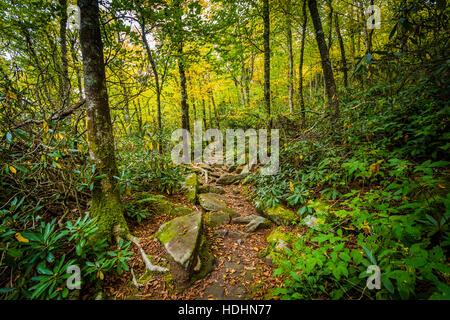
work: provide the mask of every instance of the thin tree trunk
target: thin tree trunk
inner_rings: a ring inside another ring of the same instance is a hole
[[[192,96],[191,98],[191,102],[193,107],[193,112],[194,122],[195,122],[197,117],[196,112],[196,107],[195,100]]]
[[[75,44],[76,40],[75,39],[72,41],[70,41],[71,55],[72,60],[74,67],[77,79],[77,83],[79,92],[81,97],[84,98],[84,92],[82,84],[82,80],[81,71],[78,65],[78,60],[77,53],[75,49]]]
[[[178,65],[180,81],[181,104],[181,124],[183,129],[189,130],[189,113],[188,98],[186,86],[186,78],[183,60],[183,43],[182,40],[179,44],[178,53],[179,54],[178,61]]]
[[[306,5],[306,1],[308,0],[303,0],[303,6],[302,8],[303,16],[302,33],[300,53],[299,72],[299,97],[301,116],[302,120],[302,124],[304,127],[306,123],[305,110],[305,106],[303,92],[303,68],[304,52],[306,36],[307,18]],[[310,78],[310,97],[311,95],[311,76]]]
[[[210,128],[213,128],[212,119],[211,105],[212,104],[208,103],[209,117],[209,122]]]
[[[211,100],[213,107],[214,113],[216,125],[219,130],[220,128],[218,118],[218,116],[215,102],[214,97],[214,95],[211,91],[210,94]]]
[[[162,85],[160,82],[159,75],[155,60],[154,60],[152,52],[146,37],[145,22],[140,20],[140,26],[142,35],[142,39],[144,43],[146,50],[148,59],[150,63],[155,80],[155,87],[157,107],[157,120],[159,132],[158,139],[158,151],[161,151],[162,138],[161,134],[162,128],[161,101],[161,97]]]
[[[328,0],[327,2],[329,7],[330,12],[329,13],[329,31],[328,40],[328,44],[327,49],[328,47],[328,53],[331,49],[332,45],[332,38],[333,20],[333,11],[332,0]]]
[[[67,41],[66,36],[68,15],[67,14],[67,0],[59,0],[60,10],[61,10],[60,29],[60,40],[61,56],[62,78],[62,85],[60,90],[61,98],[61,105],[63,109],[69,102],[69,79],[68,70],[67,47]]]
[[[202,97],[203,116],[203,122],[205,130],[206,130],[207,126],[206,114],[205,103],[204,99]]]
[[[286,21],[287,35],[288,57],[289,62],[288,79],[288,92],[289,102],[288,100],[289,108],[289,112],[292,113],[293,111],[293,90],[294,92],[293,83],[293,78],[294,74],[293,69],[294,68],[293,63],[293,56],[292,35],[291,16],[291,2],[292,1],[288,0],[286,9]]]
[[[318,11],[317,6],[316,0],[308,0],[308,4],[311,16],[315,31],[316,39],[320,53],[325,85],[325,89],[328,100],[329,107],[332,114],[330,114],[331,124],[332,127],[335,131],[337,128],[336,123],[339,117],[339,106],[335,82],[327,48],[325,40],[321,22]]]
[[[267,114],[267,120],[268,128],[272,128],[271,108],[270,79],[270,21],[269,4],[269,0],[263,0],[263,14],[264,30],[263,34],[264,44],[264,101],[265,107]]]
[[[95,175],[100,178],[95,178],[92,194],[91,214],[98,219],[97,222],[104,236],[111,240],[113,235],[123,235],[129,232],[124,218],[117,180],[118,172],[116,163],[113,131],[107,93],[102,39],[101,38],[99,16],[99,8],[97,0],[78,0],[78,5],[80,9],[80,40],[83,59],[84,82],[86,95],[88,140],[91,160],[95,167]]]
[[[344,80],[344,87],[346,88],[348,87],[347,68],[347,63],[346,59],[344,43],[341,34],[339,24],[338,15],[336,14],[335,18],[335,22],[336,32],[340,48],[341,54],[343,72]]]

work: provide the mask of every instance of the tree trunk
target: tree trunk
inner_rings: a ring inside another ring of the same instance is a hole
[[[60,89],[61,99],[61,107],[64,109],[69,102],[69,79],[68,70],[67,47],[67,41],[66,36],[68,15],[67,14],[67,0],[59,0],[60,10],[61,10],[60,29],[60,42],[61,54],[62,80],[62,84]]]
[[[162,129],[161,101],[162,84],[160,84],[159,75],[155,60],[154,60],[152,51],[149,45],[146,37],[145,20],[139,21],[142,35],[142,39],[144,43],[147,54],[147,57],[151,66],[152,70],[155,80],[155,87],[157,107],[157,120],[159,132],[158,139],[158,151],[161,151],[162,139],[161,133]]]
[[[347,63],[346,59],[344,43],[341,35],[338,18],[338,17],[337,13],[335,17],[335,22],[336,32],[340,48],[341,54],[342,64],[344,80],[344,87],[346,88],[348,87],[347,68]]]
[[[95,167],[95,175],[102,178],[95,178],[92,195],[91,214],[98,219],[98,223],[104,235],[110,239],[113,235],[129,233],[124,216],[117,180],[118,172],[116,164],[114,140],[106,83],[103,50],[103,44],[101,38],[99,18],[99,9],[97,0],[77,0],[80,8],[80,38],[83,61],[84,80],[86,97],[88,140],[91,160]]]
[[[271,108],[270,87],[270,21],[269,4],[269,0],[263,0],[263,14],[264,30],[263,34],[264,44],[264,102],[267,114],[267,122],[268,128],[272,128]]]
[[[205,130],[206,130],[207,126],[206,115],[205,102],[203,98],[202,99],[203,115],[203,122]]]
[[[217,129],[220,129],[218,118],[218,116],[215,102],[214,98],[214,94],[211,92],[210,91],[211,104],[212,102],[214,112],[215,120]]]
[[[213,128],[212,119],[211,105],[212,104],[208,103],[209,117],[209,124],[210,128]]]
[[[191,98],[191,102],[193,107],[193,112],[194,122],[195,122],[197,117],[196,112],[196,107],[195,100],[192,96]]]
[[[302,33],[300,53],[299,72],[299,98],[301,115],[302,121],[302,125],[305,126],[306,121],[305,110],[305,106],[303,92],[303,68],[304,52],[306,36],[307,18],[306,5],[306,1],[308,0],[303,0],[303,9],[302,7],[303,16]],[[311,74],[310,76],[310,97],[311,95]]]
[[[188,99],[186,85],[186,77],[184,68],[183,57],[183,44],[182,40],[179,44],[178,51],[179,56],[178,59],[178,65],[180,81],[181,104],[181,124],[183,129],[189,130],[189,112]]]
[[[337,94],[336,87],[330,60],[328,50],[326,44],[322,26],[317,7],[317,4],[316,0],[308,0],[308,4],[311,16],[315,31],[316,39],[320,53],[325,85],[325,89],[327,97],[330,110],[333,114],[330,114],[331,123],[332,129],[337,130],[336,123],[339,117],[339,107]]]
[[[286,23],[287,35],[288,57],[289,61],[288,80],[288,92],[289,102],[288,100],[289,108],[289,112],[292,113],[293,111],[293,89],[294,91],[293,84],[293,56],[292,37],[291,16],[291,4],[290,0],[288,0],[286,9]]]
[[[76,75],[77,79],[77,84],[80,96],[80,98],[84,98],[84,93],[82,83],[82,78],[80,69],[78,65],[78,60],[77,53],[75,48],[75,44],[76,40],[75,39],[70,41],[71,56]]]

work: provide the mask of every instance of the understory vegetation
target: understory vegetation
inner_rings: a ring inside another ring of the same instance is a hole
[[[80,269],[82,293],[89,300],[101,289],[107,276],[130,274],[130,258],[136,250],[130,237],[107,230],[109,237],[102,236],[98,213],[92,211],[92,201],[99,193],[106,199],[120,193],[123,215],[129,226],[139,224],[155,213],[134,199],[137,193],[151,194],[156,198],[182,196],[183,181],[193,166],[173,164],[171,133],[179,127],[190,130],[197,119],[205,128],[280,129],[280,167],[277,175],[261,175],[257,165],[246,179],[248,195],[257,208],[283,206],[295,212],[297,218],[285,236],[287,250],[275,250],[273,243],[259,251],[274,258],[274,275],[286,281],[271,293],[271,299],[449,299],[450,194],[449,74],[450,70],[448,23],[449,10],[446,1],[353,1],[351,5],[342,0],[180,1],[77,1],[99,7],[99,43],[80,39],[80,30],[66,14],[76,1],[36,0],[21,4],[7,0],[0,0],[0,279],[0,299],[69,299],[74,292],[67,287],[75,265]],[[103,82],[89,79],[88,45],[102,49]],[[382,9],[381,29],[367,29],[365,7],[376,4]],[[93,92],[105,92],[107,105],[97,109],[108,112],[103,123],[87,115],[101,99],[93,96]],[[380,288],[370,290],[367,284],[369,266],[377,266],[382,274]],[[104,82],[105,90],[88,89],[93,84]],[[320,48],[319,23],[325,48]],[[333,79],[328,78],[326,60]],[[320,17],[314,18],[314,6]]]

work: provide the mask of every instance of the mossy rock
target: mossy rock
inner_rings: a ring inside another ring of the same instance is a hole
[[[267,241],[270,243],[275,243],[279,240],[282,240],[286,242],[286,243],[290,243],[292,238],[289,232],[283,232],[283,227],[278,227],[272,231],[267,238]]]
[[[218,194],[212,193],[206,193],[204,194],[200,194],[199,197],[199,202],[202,207],[206,210],[209,211],[221,211],[226,212],[232,217],[233,217],[237,216],[237,213],[233,210],[229,208],[228,207],[224,201],[223,197],[219,196]]]
[[[273,207],[267,207],[262,209],[262,213],[269,219],[273,221],[275,224],[285,226],[291,225],[297,222],[298,222],[298,218],[296,214],[280,205],[277,205]]]
[[[193,267],[200,239],[202,222],[202,216],[201,212],[194,212],[192,214],[176,218],[162,225],[156,233],[156,238],[163,244],[171,259],[181,266],[185,270],[189,272]]]
[[[182,216],[190,214],[193,212],[193,209],[189,207],[181,206],[177,206],[173,208],[173,209],[170,213],[171,215],[176,216]]]
[[[190,281],[192,284],[198,280],[202,279],[209,273],[214,270],[214,264],[215,260],[213,256],[210,251],[210,247],[205,237],[201,235],[200,249],[199,247],[197,258],[200,264],[199,268],[193,272]]]
[[[231,222],[231,217],[229,213],[222,211],[210,211],[205,214],[205,224],[209,226],[214,227],[227,224]]]
[[[147,197],[140,200],[136,201],[137,204],[144,205],[148,205],[152,211],[158,214],[162,213],[175,216],[181,216],[189,214],[194,211],[189,207],[178,205],[168,200],[162,195],[151,195]]]
[[[238,182],[246,177],[247,177],[248,174],[223,174],[225,175],[220,176],[218,180],[216,182],[217,184],[226,185],[230,185]]]
[[[270,251],[281,252],[285,251],[291,247],[293,243],[294,237],[288,232],[284,232],[282,231],[282,227],[278,227],[278,228],[272,231],[267,238],[268,243],[269,241],[270,247],[267,249]]]
[[[212,193],[221,194],[225,194],[226,192],[223,188],[219,186],[210,185],[206,185],[204,186],[200,186],[198,190],[199,193]]]
[[[192,173],[188,175],[187,175],[185,179],[183,189],[188,201],[194,204],[197,202],[197,196],[198,192],[199,184],[198,178],[196,173]]]

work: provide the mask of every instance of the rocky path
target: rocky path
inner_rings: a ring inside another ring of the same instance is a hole
[[[273,277],[274,266],[265,257],[265,252],[267,245],[267,237],[277,226],[264,219],[265,223],[257,225],[254,231],[249,232],[248,221],[252,220],[259,215],[252,203],[246,196],[249,187],[240,184],[226,185],[221,185],[214,183],[230,174],[222,168],[215,168],[209,167],[208,176],[208,184],[203,184],[203,188],[208,186],[208,190],[222,193],[219,195],[213,192],[234,216],[229,223],[219,220],[217,226],[214,219],[216,211],[204,210],[205,203],[193,205],[188,203],[186,197],[179,196],[168,198],[173,202],[202,211],[204,217],[212,216],[210,224],[204,223],[202,232],[209,245],[208,249],[214,258],[214,262],[209,273],[183,290],[178,289],[172,275],[165,273],[148,275],[142,267],[142,260],[137,253],[133,256],[131,264],[135,278],[134,282],[129,276],[119,277],[112,280],[107,286],[109,290],[108,294],[116,299],[218,299],[222,300],[231,299],[272,299],[271,292],[274,288],[282,285],[283,279]],[[131,226],[132,232],[141,239],[141,244],[153,263],[164,266],[168,266],[169,257],[163,245],[154,236],[161,225],[172,220],[174,216],[163,214],[153,215],[140,223],[136,223]],[[206,175],[202,174],[202,183],[206,182]]]

